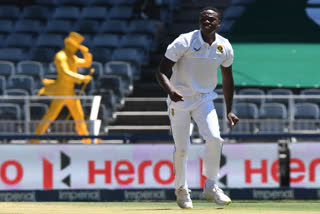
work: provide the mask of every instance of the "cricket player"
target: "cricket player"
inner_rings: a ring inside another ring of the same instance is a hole
[[[206,199],[211,200],[220,205],[227,205],[231,203],[231,199],[217,186],[216,181],[218,176],[223,140],[220,136],[218,119],[213,101],[218,96],[214,91],[217,84],[217,69],[220,65],[223,81],[222,79],[224,97],[226,102],[227,118],[232,127],[240,120],[232,111],[232,106],[234,87],[232,71],[233,53],[232,47],[228,40],[215,32],[221,24],[221,14],[216,8],[210,7],[206,7],[200,11],[199,22],[200,30],[195,30],[188,33],[182,34],[169,45],[156,73],[156,78],[160,85],[168,95],[167,103],[172,132],[175,145],[174,157],[175,181],[175,192],[177,199],[177,204],[182,208],[189,209],[194,208],[190,196],[186,176],[188,149],[190,142],[190,138],[189,133],[191,118],[193,118],[198,126],[200,133],[206,141],[205,146],[205,152],[203,156],[203,175],[207,178],[204,189],[203,194]],[[169,81],[168,77],[172,69],[172,75]]]

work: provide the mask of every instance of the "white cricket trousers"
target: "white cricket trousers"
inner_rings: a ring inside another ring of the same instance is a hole
[[[183,187],[188,188],[186,174],[187,176],[187,168],[188,150],[190,143],[190,132],[189,134],[191,119],[192,117],[198,126],[200,133],[206,142],[205,145],[205,150],[203,156],[203,170],[202,174],[212,181],[216,181],[218,176],[220,164],[220,159],[222,148],[223,140],[220,136],[219,126],[217,114],[212,100],[208,100],[197,105],[192,109],[180,109],[182,108],[175,109],[173,101],[168,107],[168,110],[175,147],[173,156],[175,175],[175,188]]]

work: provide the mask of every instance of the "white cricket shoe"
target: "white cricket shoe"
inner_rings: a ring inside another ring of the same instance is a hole
[[[214,188],[205,188],[203,192],[203,197],[208,200],[213,201],[217,204],[220,205],[229,205],[231,203],[231,199],[226,195],[224,194],[223,190],[221,190],[216,184],[212,187]]]
[[[180,188],[175,190],[175,194],[177,198],[177,203],[180,208],[185,209],[192,209],[193,207],[192,200],[191,200],[189,192],[191,192],[192,191],[186,188],[180,187]]]

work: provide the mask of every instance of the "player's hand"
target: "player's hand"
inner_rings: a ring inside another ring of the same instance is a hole
[[[239,119],[234,113],[230,112],[227,114],[227,118],[230,123],[231,127],[231,128],[235,126],[239,120]]]
[[[81,44],[79,48],[82,54],[83,53],[88,53],[89,51],[89,50],[86,46],[82,45]]]
[[[88,75],[85,75],[83,81],[86,85],[87,84],[92,80],[92,76]]]
[[[171,100],[175,102],[182,101],[184,101],[183,95],[178,91],[174,89],[175,90],[170,91],[169,95]]]

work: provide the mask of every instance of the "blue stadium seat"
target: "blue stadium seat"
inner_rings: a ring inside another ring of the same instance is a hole
[[[308,89],[304,89],[300,91],[300,95],[304,96],[305,95],[309,96],[309,95],[313,96],[311,95],[316,95],[316,96],[320,95],[320,89],[318,88],[310,88]],[[301,100],[300,101],[306,102],[317,103],[319,106],[320,102],[320,99],[318,98],[304,98]]]
[[[223,13],[223,19],[236,19],[240,17],[244,12],[245,10],[245,6],[235,5],[237,6],[231,6],[227,8],[226,9]]]
[[[289,97],[293,94],[292,90],[283,88],[278,88],[276,89],[271,89],[267,91],[267,95],[275,95],[275,96],[280,95],[287,96],[288,98],[269,98],[268,97],[267,102],[273,102],[282,103],[286,105],[287,107],[288,105]]]
[[[133,7],[136,1],[137,0],[113,0],[113,2],[117,5],[126,6]]]
[[[232,128],[232,132],[235,133],[250,133],[252,134],[257,132],[257,128],[255,120],[258,118],[259,112],[257,105],[253,103],[236,103],[233,109],[235,114],[240,118],[241,118],[240,122],[234,127]]]
[[[5,19],[16,20],[20,18],[20,14],[21,14],[20,10],[17,6],[11,5],[1,5],[0,8],[0,19]]]
[[[59,0],[59,4],[62,5],[73,6],[84,7],[90,4],[91,2],[91,0]]]
[[[128,95],[132,93],[133,89],[133,75],[132,70],[130,64],[126,62],[115,61],[112,61],[105,63],[105,67],[104,71],[103,76],[114,75],[121,77],[121,80],[123,84],[125,94]]]
[[[21,105],[21,106],[25,104],[25,99],[23,98],[25,98],[30,95],[31,95],[26,89],[18,88],[8,88],[10,89],[6,89],[6,95],[10,96],[14,96],[19,98],[17,99],[9,99],[5,101],[8,102],[17,104]]]
[[[109,19],[117,19],[130,20],[132,17],[133,13],[133,9],[132,7],[124,6],[114,6],[116,7],[112,7],[109,11],[108,16]]]
[[[77,7],[70,6],[67,6],[63,7],[57,7],[53,14],[53,18],[58,19],[72,20],[73,21],[79,19],[80,15],[80,9]]]
[[[0,76],[0,96],[2,96],[6,94],[6,78],[4,76]]]
[[[52,13],[52,12],[48,7],[39,5],[31,5],[33,6],[28,6],[24,7],[22,15],[23,17],[23,19],[43,20],[43,21],[48,19],[51,17]]]
[[[93,60],[104,63],[111,60],[112,58],[112,49],[108,48],[98,47],[97,48],[93,48],[92,47],[91,52],[93,56]]]
[[[72,21],[64,20],[56,20],[52,19],[50,20],[49,20],[46,27],[45,26],[45,31],[48,33],[55,33],[68,34],[71,30],[73,26]]]
[[[20,120],[21,118],[21,110],[19,106],[19,105],[12,103],[0,103],[0,120]],[[2,127],[0,132],[3,132],[5,128],[5,126],[4,125],[0,125],[0,127]],[[5,124],[8,125],[10,124]]]
[[[28,33],[33,35],[33,36],[37,35],[42,32],[43,26],[40,24],[42,23],[38,20],[28,20],[22,19],[17,21],[14,28],[16,33]]]
[[[42,63],[34,61],[19,61],[16,66],[16,70],[18,75],[23,75],[32,76],[35,82],[33,83],[35,84],[34,87],[37,88],[41,88],[42,86],[42,84],[41,79],[42,81],[44,71]]]
[[[117,0],[90,0],[91,2],[91,4],[89,5],[96,6],[100,6],[109,7],[107,8],[114,6],[115,4],[114,2]]]
[[[121,79],[119,76],[111,75],[107,76],[103,76],[97,81],[96,88],[98,91],[98,93],[103,94],[105,90],[112,90],[115,95],[116,99],[116,104],[117,108],[121,108],[124,104],[124,90]]]
[[[97,33],[100,29],[99,22],[94,20],[79,20],[75,25],[74,27],[76,31],[82,34],[84,33],[89,34],[93,34]]]
[[[33,49],[31,53],[31,60],[43,62],[50,62],[54,60],[54,57],[56,53],[56,50],[52,48],[42,47],[38,47],[34,49]]]
[[[113,91],[108,89],[96,89],[92,91],[91,91],[90,95],[98,95],[102,96],[101,103],[102,107],[103,105],[106,111],[104,114],[103,119],[105,123],[107,123],[115,120],[115,114],[114,114],[117,108],[116,97]]]
[[[121,38],[120,46],[124,48],[124,47],[128,47],[141,48],[147,55],[151,49],[154,50],[155,50],[156,47],[152,46],[152,39],[147,35],[139,34],[135,35],[127,34]]]
[[[93,39],[93,46],[96,47],[101,47],[112,48],[112,49],[120,47],[120,44],[121,36],[114,34],[97,34]]]
[[[235,22],[235,20],[227,20],[229,19],[225,20],[220,24],[222,25],[218,28],[217,32],[220,33],[227,33],[231,31],[232,27]]]
[[[28,94],[32,95],[32,91],[34,88],[34,81],[32,77],[24,75],[16,75],[9,77],[7,84],[7,89],[23,89],[29,92],[28,93]]]
[[[316,130],[318,129],[319,115],[319,108],[317,104],[313,103],[296,103],[294,107],[294,129],[297,130]]]
[[[43,34],[40,34],[36,43],[37,46],[40,47],[47,47],[57,49],[55,50],[62,49],[64,46],[64,37],[60,34],[47,33]]]
[[[14,25],[12,20],[0,20],[0,33],[6,35],[11,34],[9,33],[13,32],[14,28]]]
[[[45,0],[35,0],[35,4],[44,6],[55,7],[58,5],[60,0],[49,0],[51,1]]]
[[[130,33],[135,34],[147,34],[151,36],[153,37],[151,38],[157,38],[157,28],[155,24],[152,20],[134,20],[130,22],[129,31]]]
[[[5,60],[12,61],[16,62],[17,61],[26,60],[30,57],[29,56],[22,48],[0,48],[0,60]]]
[[[33,39],[32,35],[23,33],[13,33],[8,36],[6,42],[7,47],[14,48],[23,48],[27,50],[29,50],[34,43],[34,39]]]
[[[117,61],[125,61],[130,62],[134,69],[133,68],[133,73],[135,77],[135,79],[139,79],[140,75],[140,71],[141,65],[145,63],[144,55],[143,54],[139,49],[133,48],[117,48],[119,49],[115,49],[112,55],[112,60]]]
[[[31,120],[41,120],[43,116],[48,110],[48,106],[46,104],[42,103],[30,103],[30,116]]]
[[[81,18],[86,19],[92,19],[101,21],[102,20],[106,19],[108,12],[106,8],[104,7],[100,7],[97,6],[93,7],[87,7],[83,8],[81,14]]]
[[[264,91],[262,89],[256,88],[242,88],[244,89],[240,89],[238,93],[240,95],[250,95],[261,96],[265,95]],[[260,97],[258,98],[241,98],[241,102],[245,102],[254,103],[258,105],[258,107],[263,103],[265,102],[265,98],[264,97]]]
[[[9,61],[0,61],[0,76],[5,77],[7,79],[11,76],[15,74],[16,72],[14,63]]]
[[[109,33],[118,34],[122,35],[127,33],[128,31],[129,26],[127,21],[123,20],[110,20],[103,22],[101,26],[101,33]]]
[[[285,105],[280,103],[263,103],[260,108],[259,113],[259,119],[263,119],[260,121],[259,132],[264,133],[282,133],[286,131],[286,121],[288,117],[288,115],[287,110]]]

